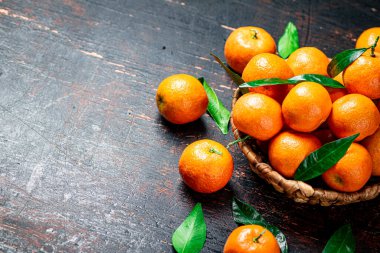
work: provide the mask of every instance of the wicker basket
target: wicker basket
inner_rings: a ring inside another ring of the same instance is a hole
[[[380,194],[380,183],[378,182],[367,185],[364,188],[357,192],[351,193],[343,193],[314,187],[304,182],[293,180],[289,180],[285,178],[273,169],[270,165],[263,162],[263,156],[258,152],[254,153],[257,148],[255,145],[247,142],[239,142],[239,146],[243,153],[247,158],[249,162],[249,165],[253,172],[262,178],[268,183],[272,185],[277,191],[283,193],[288,197],[299,203],[318,204],[322,206],[338,205],[342,205],[374,199],[376,197]],[[231,116],[231,125],[235,139],[245,137],[235,126]],[[232,109],[240,95],[239,88],[234,93],[232,104]]]

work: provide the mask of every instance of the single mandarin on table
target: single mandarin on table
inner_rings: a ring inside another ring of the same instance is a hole
[[[277,241],[274,235],[270,231],[263,227],[259,225],[243,225],[233,230],[226,241],[223,252],[226,253],[280,253],[280,249]]]
[[[370,28],[362,32],[362,33],[357,40],[356,44],[356,48],[366,48],[371,46],[374,44],[377,37],[378,36],[380,36],[380,27],[372,27],[374,28]],[[378,43],[375,49],[375,51],[380,53],[380,43]]]
[[[372,157],[373,165],[372,175],[375,176],[380,176],[380,128],[378,128],[378,130],[372,135],[368,137],[363,140],[362,145],[367,149],[371,156]]]
[[[156,104],[161,115],[170,122],[176,124],[185,124],[196,120],[202,116],[206,112],[208,104],[208,97],[201,83],[195,77],[185,74],[177,74],[168,77],[161,82],[157,90],[156,97]]]
[[[309,74],[318,74],[328,76],[327,67],[330,61],[328,57],[320,50],[314,47],[301,47],[292,53],[287,60],[288,66],[294,71],[294,75]]]
[[[226,61],[229,66],[234,70],[240,74],[242,73],[245,67],[251,59],[254,56],[261,53],[276,53],[276,44],[274,40],[270,34],[262,28],[251,26],[236,28],[229,36],[226,41],[224,51]]]
[[[294,76],[293,71],[289,67],[285,60],[278,56],[274,54],[267,53],[263,53],[255,56],[250,60],[243,72],[242,77],[245,82],[255,81],[256,80],[270,78],[275,78],[288,79]],[[265,86],[250,88],[248,89],[252,92],[264,94],[273,98],[281,103],[286,95],[288,89],[287,85],[273,85],[271,86]]]
[[[232,176],[233,170],[233,158],[227,149],[221,144],[212,140],[204,139],[192,143],[185,148],[179,160],[179,171],[182,178],[186,185],[187,185],[196,192],[205,193],[213,193],[223,188],[228,182]]]
[[[283,126],[283,121],[281,113],[281,106],[277,101],[265,95],[257,93],[247,93],[239,98],[235,104],[232,111],[232,119],[236,128],[258,140],[263,141],[270,139],[280,131]]]
[[[282,175],[288,178],[293,178],[297,169],[303,160],[311,153],[321,147],[321,143],[318,138],[313,135],[309,133],[300,133],[288,131],[284,131],[279,134],[272,139],[269,145],[268,155],[270,163],[274,169]]]
[[[344,84],[346,87],[349,93],[356,93],[364,95],[372,99],[380,99],[380,56],[373,57],[369,55],[362,55],[344,70],[343,75]]]
[[[312,82],[303,82],[298,84],[293,88],[290,91],[283,101],[282,108],[283,117],[287,125],[294,130],[302,132],[311,132],[317,129],[328,117],[331,111],[332,103],[328,92],[322,85]]]
[[[353,142],[349,148],[346,154],[331,168],[322,174],[322,178],[327,185],[331,188],[338,191],[345,192],[354,192],[359,190],[366,184],[369,179],[371,175],[372,169],[372,162],[371,157],[369,153],[363,146]]]
[[[347,137],[355,134],[360,132],[360,134],[355,141],[359,141],[364,139],[366,137],[372,135],[376,131],[379,126],[380,122],[380,115],[379,111],[376,107],[372,100],[367,97],[360,94],[349,94],[342,97],[335,101],[332,106],[332,110],[328,119],[328,123],[329,127],[336,137],[341,138]]]

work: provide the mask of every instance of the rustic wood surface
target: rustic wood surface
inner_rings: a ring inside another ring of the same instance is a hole
[[[288,21],[293,20],[299,29],[301,44],[319,47],[331,56],[342,50],[354,47],[355,39],[363,29],[380,25],[380,1],[270,1],[236,0],[232,1],[158,0],[154,1],[92,0],[0,0],[0,252],[172,252],[171,234],[197,202],[202,202],[208,229],[204,252],[221,252],[227,236],[235,227],[231,211],[231,198],[235,196],[250,203],[258,209],[268,221],[280,228],[287,236],[290,252],[320,252],[335,229],[346,223],[351,223],[357,242],[357,252],[380,252],[380,199],[341,207],[324,207],[296,204],[275,191],[250,171],[247,161],[237,146],[231,149],[235,162],[234,176],[226,188],[212,195],[197,194],[185,187],[177,172],[177,162],[182,150],[190,143],[201,138],[210,138],[226,144],[233,139],[232,134],[222,135],[208,114],[196,122],[182,126],[171,125],[160,117],[155,106],[155,92],[160,80],[171,74],[184,72],[196,76],[204,76],[229,108],[235,86],[208,54],[211,50],[222,57],[224,42],[232,28],[245,25],[255,25],[266,28],[277,40]]]

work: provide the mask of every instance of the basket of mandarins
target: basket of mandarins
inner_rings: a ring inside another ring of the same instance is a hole
[[[255,27],[242,27],[233,31],[226,41],[224,52],[228,67],[214,56],[239,87],[234,93],[232,104],[231,124],[234,136],[253,171],[276,189],[297,202],[323,205],[341,205],[373,199],[380,194],[380,100],[380,42],[377,47],[380,33],[380,28],[373,28],[366,31],[358,38],[356,48],[339,53],[330,60],[322,51],[313,47],[299,47],[297,28],[290,22],[279,41],[276,55],[276,45],[272,37],[263,29]]]

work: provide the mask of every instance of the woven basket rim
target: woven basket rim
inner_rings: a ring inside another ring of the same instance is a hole
[[[371,185],[367,185],[360,190],[356,192],[347,193],[319,188],[315,188],[311,185],[305,182],[288,179],[285,178],[271,167],[271,165],[263,162],[263,156],[255,152],[249,144],[245,142],[239,142],[238,144],[241,150],[248,160],[251,170],[256,174],[274,187],[276,191],[283,193],[288,197],[299,203],[318,204],[322,206],[339,205],[344,205],[374,199],[380,194],[380,183],[375,183]],[[231,112],[231,125],[235,140],[236,139],[246,136],[238,130],[234,124],[232,114]],[[233,96],[232,103],[232,110],[240,94],[240,90],[236,89]]]

